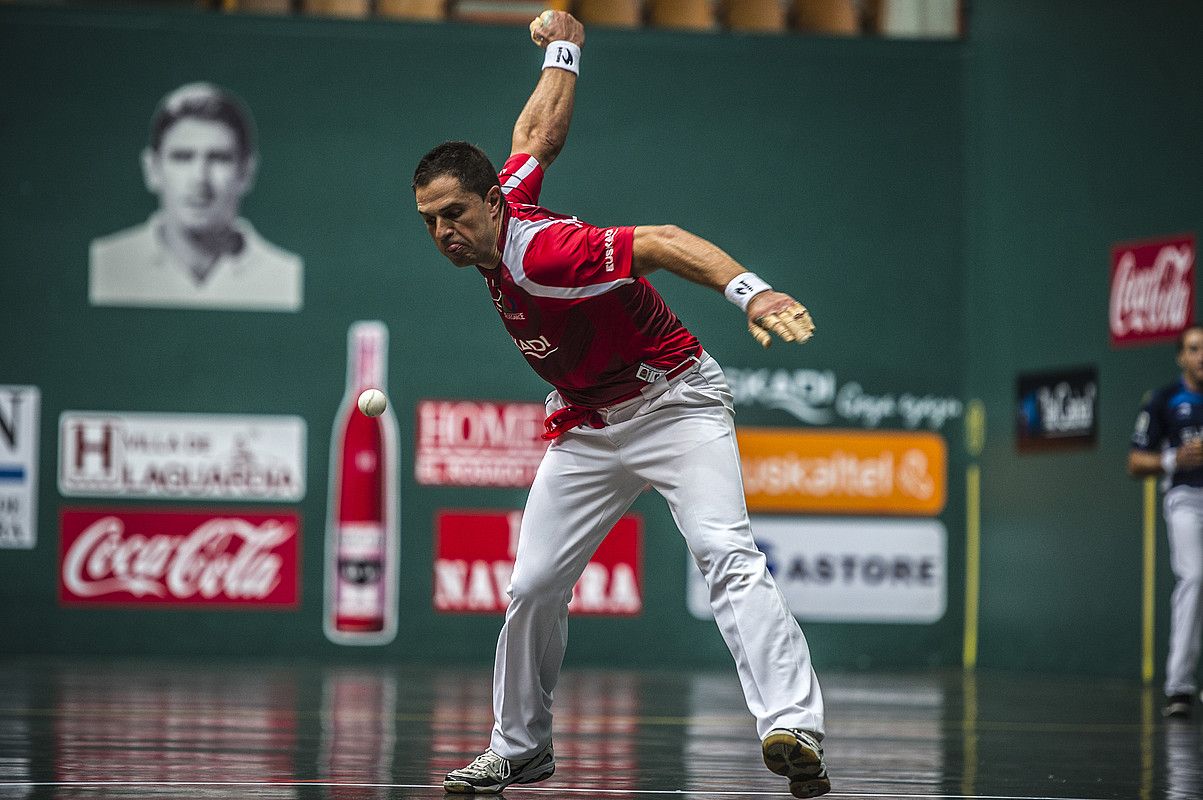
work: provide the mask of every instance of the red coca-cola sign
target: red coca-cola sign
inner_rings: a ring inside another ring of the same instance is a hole
[[[60,514],[59,601],[70,604],[130,604],[191,607],[233,606],[270,607],[296,607],[299,601],[299,516],[295,513],[250,513],[228,510],[200,512],[106,509],[63,509]]]
[[[1123,243],[1113,247],[1109,319],[1111,344],[1115,346],[1152,343],[1173,340],[1194,321],[1194,270],[1196,249],[1194,235],[1170,239]]]

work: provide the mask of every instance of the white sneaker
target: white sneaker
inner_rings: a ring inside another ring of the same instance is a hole
[[[544,780],[555,772],[555,762],[551,742],[546,747],[530,759],[514,761],[501,757],[489,748],[465,767],[452,771],[446,777],[443,784],[445,792],[471,794],[497,794],[511,784],[526,784]]]
[[[762,743],[763,760],[770,771],[787,777],[790,782],[790,793],[797,798],[812,798],[828,793],[831,787],[823,758],[823,750],[817,738],[811,734],[800,730],[783,728],[771,730]]]

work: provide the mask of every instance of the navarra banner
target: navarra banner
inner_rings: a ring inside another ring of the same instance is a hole
[[[434,574],[434,609],[446,613],[503,613],[509,604],[508,587],[513,568],[522,516],[521,511],[440,511],[437,516]],[[635,616],[642,611],[642,519],[629,513],[618,521],[595,552],[575,585],[568,611],[580,615]]]

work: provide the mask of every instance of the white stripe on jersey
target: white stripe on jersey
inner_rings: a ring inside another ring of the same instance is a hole
[[[538,161],[533,156],[529,156],[526,162],[508,178],[501,188],[503,194],[508,194],[510,190],[518,186],[538,165]]]
[[[531,295],[564,299],[572,299],[594,297],[633,282],[634,278],[624,278],[597,284],[575,287],[564,287],[546,286],[535,282],[527,277],[524,267],[524,259],[528,248],[535,235],[542,230],[554,224],[565,224],[580,225],[579,219],[571,218],[558,218],[535,221],[524,220],[511,216],[507,233],[507,237],[502,257],[516,283]]]

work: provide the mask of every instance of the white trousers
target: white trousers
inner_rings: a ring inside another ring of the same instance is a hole
[[[730,390],[718,364],[704,353],[698,367],[673,381],[650,385],[643,396],[600,412],[608,424],[603,429],[575,428],[552,444],[539,468],[524,511],[509,593],[512,598],[498,642],[494,678],[494,726],[490,747],[503,758],[520,759],[533,755],[552,739],[552,697],[567,644],[568,604],[574,584],[603,538],[648,483],[667,500],[675,521],[708,584],[715,618],[735,661],[743,691],[762,738],[775,727],[799,728],[823,737],[823,702],[806,641],[753,540],[744,499]],[[564,405],[555,392],[548,399],[548,413]]]
[[[1203,584],[1203,488],[1179,486],[1168,491],[1163,501],[1170,549],[1171,564],[1176,580],[1171,600],[1170,638],[1166,669],[1165,695],[1192,694],[1198,689],[1195,676],[1200,654],[1200,637],[1203,626],[1203,608],[1201,604]]]

